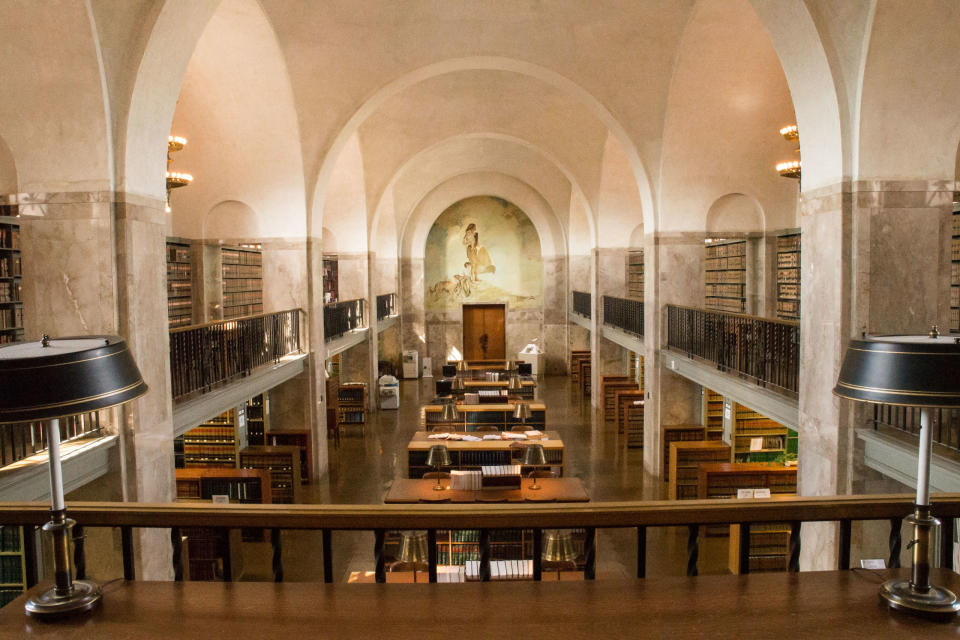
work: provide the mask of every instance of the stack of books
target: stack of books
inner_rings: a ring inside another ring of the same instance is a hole
[[[482,478],[482,488],[487,489],[519,489],[521,485],[521,465],[493,465],[493,466],[481,466]]]

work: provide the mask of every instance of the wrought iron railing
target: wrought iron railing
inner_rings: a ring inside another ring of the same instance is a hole
[[[0,424],[0,468],[45,451],[48,447],[42,422]],[[61,442],[99,436],[102,432],[99,412],[93,412],[60,419],[60,436]]]
[[[602,296],[603,310],[603,323],[641,337],[644,335],[644,302],[637,300],[627,299],[610,296]]]
[[[324,332],[326,342],[342,336],[351,331],[365,327],[365,299],[355,299],[347,301],[332,303],[324,306]]]
[[[379,321],[391,316],[396,315],[396,294],[393,293],[378,295],[376,299],[377,311],[377,320]]]
[[[303,351],[301,340],[301,309],[283,311],[174,329],[170,331],[170,358],[172,393],[175,401],[197,392],[205,392],[218,385],[248,374],[258,367],[278,362],[285,356]]]
[[[84,530],[89,527],[120,527],[124,579],[136,579],[133,528],[169,529],[172,543],[171,563],[176,581],[184,579],[182,530],[192,527],[208,527],[221,531],[242,528],[271,530],[273,581],[283,581],[282,531],[295,529],[320,530],[322,535],[323,582],[333,583],[334,552],[332,531],[373,531],[375,540],[372,557],[377,582],[386,582],[386,532],[394,530],[427,530],[428,581],[436,583],[438,559],[437,530],[479,529],[480,581],[491,580],[491,530],[508,528],[532,530],[533,579],[542,577],[542,529],[582,529],[585,579],[595,579],[597,528],[627,528],[636,530],[636,577],[645,578],[649,528],[685,526],[688,533],[686,575],[697,576],[701,527],[712,525],[740,524],[739,546],[735,551],[740,573],[750,573],[750,529],[755,524],[783,522],[790,530],[784,568],[798,572],[802,525],[807,522],[838,522],[836,566],[842,571],[851,567],[852,521],[881,520],[889,522],[889,568],[900,567],[902,517],[913,508],[913,495],[778,496],[768,500],[744,501],[722,499],[673,501],[594,502],[574,508],[557,504],[435,504],[357,505],[310,504],[287,505],[174,503],[161,504],[92,502],[68,503],[68,513],[78,524],[74,530],[76,577],[82,579],[85,572]],[[960,515],[960,495],[936,493],[931,500],[934,514],[941,519],[941,567],[953,569],[953,520]],[[49,520],[49,505],[44,503],[0,503],[0,525],[39,526]],[[28,587],[37,582],[35,548],[26,557]],[[229,542],[219,551],[224,563],[224,580],[230,580]]]
[[[591,318],[591,295],[590,293],[573,290],[573,312],[586,318]]]
[[[800,323],[696,308],[667,305],[667,347],[716,365],[719,369],[735,373],[753,380],[762,386],[768,386],[794,394],[798,393],[800,350]]]
[[[874,404],[873,409],[873,423],[875,428],[882,425],[894,428],[915,435],[919,435],[920,429],[920,408]],[[931,437],[934,442],[952,449],[960,450],[960,409],[935,409],[929,408]]]

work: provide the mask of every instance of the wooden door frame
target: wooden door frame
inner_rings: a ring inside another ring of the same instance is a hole
[[[502,301],[479,302],[465,303],[461,303],[460,308],[461,342],[460,347],[463,359],[467,360],[464,338],[464,331],[465,327],[464,320],[464,308],[468,306],[489,306],[498,305],[503,307],[504,313],[503,319],[504,339],[504,358],[509,359],[507,355],[507,321],[509,306],[508,301]]]

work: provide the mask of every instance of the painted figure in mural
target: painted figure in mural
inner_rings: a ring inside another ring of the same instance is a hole
[[[463,243],[466,247],[467,262],[465,266],[467,269],[467,274],[473,282],[479,282],[479,275],[483,273],[495,273],[496,269],[486,248],[479,244],[479,239],[476,224],[471,222],[467,227],[463,239]]]

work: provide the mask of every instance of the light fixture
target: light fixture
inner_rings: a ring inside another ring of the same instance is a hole
[[[401,542],[398,561],[412,565],[414,576],[414,583],[416,579],[417,566],[428,564],[427,537],[426,531],[401,531]]]
[[[534,467],[546,465],[546,460],[544,448],[542,444],[529,444],[524,449],[521,460],[521,464],[525,466],[532,466]],[[537,484],[536,468],[534,468],[532,474],[533,478],[533,482],[529,488],[533,490],[538,490],[542,488]]]
[[[465,385],[464,381],[461,377],[457,376],[452,379],[451,384],[451,390],[454,392],[465,392]]]
[[[881,586],[880,595],[891,607],[934,618],[953,617],[960,609],[960,599],[948,589],[930,584],[930,536],[932,528],[940,524],[932,515],[929,500],[929,479],[932,448],[930,408],[960,408],[960,339],[941,337],[935,325],[927,335],[873,336],[850,341],[833,394],[853,401],[920,408],[920,426],[916,500],[914,513],[905,519],[913,526],[914,536],[907,548],[912,548],[912,570],[910,580],[889,580]]]
[[[569,530],[548,529],[543,531],[543,549],[541,557],[543,561],[551,562],[557,564],[558,580],[560,572],[560,563],[571,563],[575,561],[576,557],[571,534]]]
[[[781,177],[796,179],[801,177],[801,160],[795,160],[793,161],[783,162],[776,164],[776,170]],[[798,125],[789,125],[780,129],[781,136],[788,141],[797,143],[796,153],[800,154]]]
[[[468,367],[466,361],[462,359],[457,361],[456,370],[458,373],[464,373],[468,371]]]
[[[527,419],[531,417],[531,410],[529,404],[525,402],[517,402],[514,408],[513,415],[514,419],[521,419],[521,424],[525,424]]]
[[[183,149],[187,142],[186,138],[178,136],[168,136],[167,170],[166,173],[166,212],[171,213],[170,200],[170,190],[188,185],[193,181],[193,177],[190,173],[176,172],[169,171],[172,161],[171,154]]]
[[[452,397],[448,401],[443,403],[440,419],[444,422],[452,422],[458,420],[459,416],[458,411],[454,403]]]
[[[450,466],[452,463],[451,457],[447,448],[445,445],[434,445],[429,448],[426,464],[428,466],[436,467],[437,477],[437,484],[432,488],[436,491],[444,489],[440,483],[440,468],[446,466]]]
[[[0,396],[0,423],[43,421],[47,440],[51,496],[51,520],[42,528],[52,542],[55,587],[28,598],[25,611],[34,616],[48,617],[89,610],[101,600],[101,588],[92,581],[72,579],[70,544],[75,521],[66,516],[60,456],[60,418],[83,414],[122,404],[141,396],[148,390],[124,340],[115,336],[91,336],[51,339],[44,335],[39,342],[21,343],[0,347],[0,387],[5,391]]]
[[[521,381],[519,375],[515,374],[510,376],[509,382],[507,387],[508,391],[520,391],[522,387]]]

